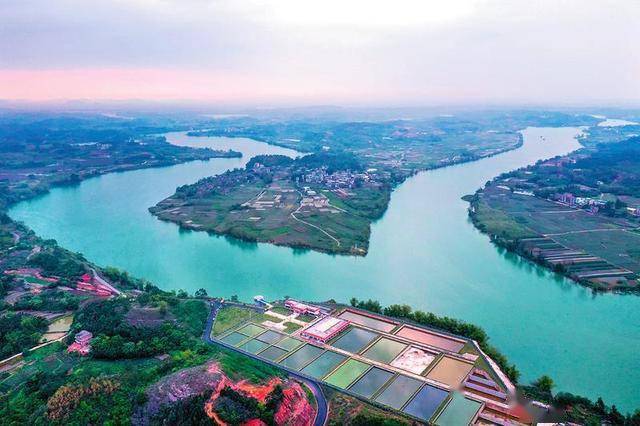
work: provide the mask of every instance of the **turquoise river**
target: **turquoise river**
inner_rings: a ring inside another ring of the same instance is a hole
[[[335,256],[262,244],[252,244],[199,232],[180,231],[173,223],[161,222],[149,214],[147,208],[174,192],[176,187],[231,168],[240,167],[254,155],[265,153],[297,154],[289,150],[246,139],[193,138],[177,132],[166,136],[174,144],[241,150],[243,159],[221,159],[111,174],[83,181],[79,186],[57,188],[42,197],[15,205],[9,215],[26,223],[41,236],[55,239],[64,247],[78,251],[97,264],[115,266],[149,280],[166,289],[187,289],[190,293],[203,286],[212,295],[237,295],[246,300],[259,293],[273,299],[288,296],[310,300],[374,298],[385,304],[405,303],[420,309],[467,320],[485,328],[494,343],[520,368],[525,382],[547,373],[555,379],[558,388],[594,398],[599,396],[627,411],[640,407],[640,297],[608,294],[595,296],[590,291],[495,247],[468,221],[467,204],[459,197],[472,193],[495,175],[544,159],[572,151],[580,146],[574,138],[581,130],[573,128],[529,128],[524,131],[524,146],[516,150],[475,162],[420,173],[399,186],[392,195],[390,206],[383,218],[373,225],[369,255],[363,258]]]

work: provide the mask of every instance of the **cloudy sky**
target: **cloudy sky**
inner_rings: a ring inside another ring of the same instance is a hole
[[[130,99],[185,100],[256,104],[302,103],[425,105],[448,103],[640,104],[640,0],[439,0],[17,0],[0,0],[0,99]]]

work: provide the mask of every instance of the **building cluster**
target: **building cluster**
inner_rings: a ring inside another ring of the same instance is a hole
[[[352,188],[356,187],[356,182],[359,181],[365,183],[375,183],[375,179],[373,175],[376,171],[376,169],[370,169],[363,173],[355,172],[350,170],[328,173],[326,167],[321,167],[310,171],[303,175],[302,182],[322,185],[330,189],[337,189]]]
[[[571,207],[580,208],[585,208],[593,213],[597,213],[599,210],[607,205],[608,201],[601,198],[585,197],[580,197],[568,192],[563,193],[557,193],[552,196],[552,199],[560,203]],[[640,217],[640,206],[636,206],[634,207],[626,207],[626,210],[629,215],[636,217]]]
[[[633,216],[638,217],[640,217],[640,207],[627,207],[627,212]]]
[[[267,209],[276,208],[282,207],[282,194],[276,194],[272,196],[274,197],[265,198],[265,191],[256,198],[241,204],[244,207],[254,209],[260,211]]]
[[[301,207],[316,208],[321,209],[330,207],[329,200],[326,196],[322,194],[318,194],[316,191],[312,190],[308,187],[303,187],[304,195],[301,201]]]
[[[81,276],[81,280],[76,282],[76,289],[82,291],[90,292],[100,296],[108,297],[114,295],[120,294],[120,291],[116,289],[104,280],[99,277],[86,273]]]
[[[566,165],[575,163],[576,162],[576,158],[566,157],[559,157],[561,158],[556,158],[545,161],[540,164],[541,167],[562,167]]]
[[[559,194],[554,194],[553,199],[561,203],[571,207],[577,207],[579,208],[588,207],[592,213],[597,213],[601,207],[606,207],[607,201],[598,198],[586,197],[578,197],[571,193],[557,193]]]

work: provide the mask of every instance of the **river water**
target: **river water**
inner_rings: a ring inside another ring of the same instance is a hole
[[[192,292],[203,286],[212,295],[237,295],[246,300],[259,293],[273,299],[289,296],[311,300],[373,298],[385,304],[406,303],[420,309],[467,320],[486,328],[494,344],[519,366],[525,382],[547,373],[555,379],[559,389],[594,397],[601,396],[626,411],[640,406],[640,296],[593,295],[590,291],[495,247],[468,222],[467,205],[460,197],[469,194],[500,173],[580,148],[574,137],[581,131],[575,128],[529,128],[524,131],[524,146],[516,150],[475,162],[420,173],[399,186],[392,194],[390,206],[383,218],[373,225],[369,254],[364,258],[335,256],[262,244],[252,244],[200,232],[182,231],[175,224],[158,221],[146,209],[174,192],[177,186],[245,164],[254,155],[262,153],[296,155],[293,151],[242,138],[193,138],[177,132],[166,135],[172,143],[191,146],[205,146],[242,151],[243,159],[214,159],[161,168],[115,173],[84,181],[79,186],[56,188],[45,196],[13,206],[10,216],[23,221],[42,237],[55,238],[62,246],[80,252],[99,265],[112,265],[149,280],[166,289],[185,289]]]

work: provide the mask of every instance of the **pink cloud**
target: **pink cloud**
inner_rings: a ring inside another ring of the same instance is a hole
[[[110,99],[114,100],[131,99],[172,100],[234,100],[243,101],[274,97],[295,97],[301,94],[292,87],[278,87],[263,83],[262,79],[230,73],[187,70],[105,68],[101,69],[43,70],[0,70],[0,99],[46,100],[69,99]]]

